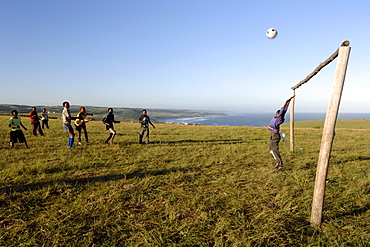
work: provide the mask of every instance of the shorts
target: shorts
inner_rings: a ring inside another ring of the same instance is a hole
[[[65,132],[73,132],[73,130],[72,126],[68,123],[63,123],[62,125]]]
[[[106,124],[105,126],[107,131],[108,129],[110,133],[114,134],[117,132],[115,132],[113,124],[112,123],[110,124]]]
[[[19,140],[19,143],[23,143],[26,142],[25,136],[24,135],[22,131],[23,130],[14,130],[16,131],[11,131],[10,134],[10,142],[15,143],[17,143]]]
[[[78,131],[79,131],[86,128],[86,124],[84,123],[80,124],[82,125],[75,125],[75,129]]]

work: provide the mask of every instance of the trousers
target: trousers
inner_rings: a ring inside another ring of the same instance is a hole
[[[141,144],[143,140],[144,137],[145,139],[145,143],[148,144],[149,142],[149,127],[141,127],[140,130],[139,135],[139,139],[138,143],[140,143]]]
[[[38,131],[42,137],[44,134],[41,128],[40,123],[39,121],[34,121],[36,122],[31,122],[32,126],[32,132],[35,137],[37,134]]]
[[[279,152],[279,143],[281,138],[279,134],[272,134],[270,137],[270,151],[276,161],[276,167],[281,166],[283,166],[283,164],[280,153]]]

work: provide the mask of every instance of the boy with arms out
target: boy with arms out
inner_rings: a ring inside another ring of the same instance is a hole
[[[86,122],[92,121],[94,119],[86,119],[87,117],[87,115],[89,115],[93,116],[93,114],[90,114],[86,112],[85,107],[80,107],[80,111],[77,115],[77,118],[74,123],[75,123],[75,127],[78,132],[78,144],[82,145],[81,140],[82,129],[84,132],[85,140],[88,144],[89,142],[88,135],[86,127]]]
[[[11,127],[10,138],[10,145],[12,149],[14,147],[14,143],[17,143],[18,141],[21,143],[25,143],[26,148],[29,148],[25,137],[20,127],[21,126],[26,130],[28,129],[22,124],[21,119],[22,118],[18,117],[18,113],[16,110],[14,110],[10,113],[14,116],[9,119],[9,127]]]
[[[147,116],[147,112],[144,108],[144,110],[142,110],[142,114],[139,118],[139,123],[140,121],[141,126],[139,134],[139,139],[138,143],[140,144],[144,143],[142,141],[143,137],[145,137],[145,144],[149,144],[149,124],[152,125],[153,128],[155,128],[155,127],[152,123],[148,115]]]

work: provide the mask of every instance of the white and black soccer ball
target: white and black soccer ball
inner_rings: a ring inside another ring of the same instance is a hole
[[[266,36],[270,39],[274,39],[277,35],[278,33],[276,29],[274,28],[269,28],[266,33]]]

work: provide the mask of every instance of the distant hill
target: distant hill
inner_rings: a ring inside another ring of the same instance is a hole
[[[175,109],[153,109],[147,108],[148,114],[152,119],[152,121],[161,121],[167,118],[188,117],[201,117],[213,115],[226,115],[225,113],[210,111],[181,110]],[[117,119],[122,120],[132,121],[136,121],[141,114],[142,108],[136,108],[114,107],[114,113]],[[0,104],[0,115],[9,115],[12,110],[17,110],[21,116],[28,116],[32,106],[28,105],[22,105]],[[62,106],[46,106],[36,105],[37,112],[41,112],[42,108],[46,108],[48,112],[53,113],[50,114],[51,118],[58,118],[63,108]],[[103,116],[107,114],[108,107],[84,106],[87,112],[95,115],[93,116]],[[76,115],[79,111],[80,105],[74,105],[70,107],[71,114]]]

